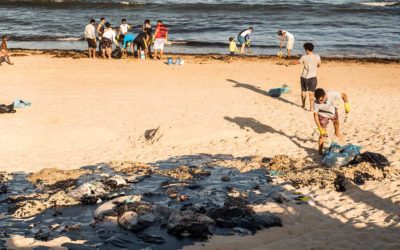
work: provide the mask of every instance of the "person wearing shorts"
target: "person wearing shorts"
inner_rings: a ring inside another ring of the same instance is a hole
[[[95,20],[93,19],[91,19],[89,24],[85,27],[85,37],[87,41],[88,45],[88,48],[89,58],[96,58],[96,50],[97,46],[96,39],[95,30],[94,23],[95,25]]]
[[[116,39],[116,32],[113,28],[112,30],[110,23],[107,22],[105,25],[106,28],[102,37],[101,44],[102,49],[103,57],[104,58],[108,57],[108,59],[111,59],[112,49],[112,45],[114,42],[117,47],[119,46],[119,45]]]
[[[103,34],[105,30],[105,26],[106,20],[103,16],[102,18],[101,16],[100,21],[96,29],[98,35],[99,45],[98,50],[99,48],[99,53],[103,52],[102,51],[101,43]]]
[[[300,78],[301,92],[302,107],[307,110],[306,107],[306,98],[308,93],[310,105],[310,111],[313,111],[313,105],[314,97],[313,93],[318,85],[317,78],[317,69],[321,64],[321,60],[319,55],[313,53],[314,47],[313,43],[305,43],[303,46],[306,52],[306,55],[304,55],[297,61],[295,61],[291,64],[303,64],[303,70]]]
[[[135,45],[136,43],[138,54],[139,58],[140,57],[142,53],[142,49],[144,52],[146,58],[147,50],[148,46],[147,45],[150,39],[148,34],[146,32],[142,32],[135,38],[134,43]]]
[[[155,37],[154,46],[154,58],[160,59],[160,61],[163,57],[165,40],[166,42],[168,39],[168,31],[167,27],[163,24],[162,20],[158,20],[154,36]],[[159,50],[160,54],[159,58],[157,55]]]
[[[291,51],[293,50],[294,44],[294,35],[289,32],[285,30],[278,30],[277,34],[278,34],[280,42],[280,49],[282,49],[284,42],[287,41],[286,43],[287,55],[290,59],[291,55]]]
[[[245,52],[245,48],[247,41],[251,40],[250,39],[250,34],[254,31],[252,26],[247,29],[243,30],[238,34],[237,38],[239,43],[240,43],[241,47],[241,52],[239,53],[244,54]]]
[[[341,98],[344,103],[344,108],[346,113],[349,113],[350,107],[346,93],[340,93],[337,91],[329,91],[325,92],[323,88],[319,88],[314,91],[315,100],[314,105],[314,119],[320,134],[318,145],[319,149],[319,153],[322,155],[322,151],[324,142],[327,135],[326,129],[330,121],[332,121],[334,126],[336,136],[341,138],[341,135],[339,127],[339,120],[337,103]]]
[[[133,55],[134,55],[134,42],[135,38],[134,34],[130,33],[127,33],[124,37],[122,48],[123,56],[124,59],[127,55],[128,46],[130,48]]]
[[[130,28],[130,25],[128,25],[126,19],[122,19],[121,22],[120,26],[119,27],[118,37],[118,41],[123,42],[124,40],[125,35],[127,34]]]

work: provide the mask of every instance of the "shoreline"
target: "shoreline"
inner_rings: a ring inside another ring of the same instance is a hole
[[[28,55],[20,55],[20,53],[27,53],[31,55],[50,55],[59,58],[71,58],[76,59],[87,58],[87,50],[72,49],[34,49],[14,48],[9,49],[11,56],[30,56]],[[366,57],[351,57],[321,56],[321,59],[326,62],[335,62],[358,63],[365,63],[388,64],[400,64],[400,58],[396,59],[390,58]],[[229,54],[213,53],[165,53],[164,56],[172,56],[204,58],[208,58],[216,60],[224,60],[231,57]],[[236,55],[232,58],[236,59],[234,60],[243,59],[248,61],[259,60],[267,61],[274,60],[280,61],[288,59],[284,58],[279,58],[275,55]],[[289,59],[292,60],[299,59],[299,56],[293,56]]]

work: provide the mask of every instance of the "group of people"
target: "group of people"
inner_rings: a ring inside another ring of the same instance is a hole
[[[280,51],[285,43],[286,43],[287,56],[290,58],[294,45],[294,35],[289,32],[285,30],[278,30],[277,33],[279,40]],[[243,30],[239,32],[238,36],[237,34],[237,39],[240,45],[240,54],[245,54],[245,46],[250,47],[251,44],[250,35],[254,30],[252,26],[248,28]],[[229,39],[229,48],[230,54],[231,56],[235,55],[238,51],[237,45],[235,39],[231,36]]]
[[[113,44],[116,48],[120,49],[123,57],[128,57],[128,50],[130,50],[133,55],[143,59],[147,58],[158,59],[162,59],[164,52],[164,46],[168,39],[168,28],[164,25],[162,20],[157,20],[156,28],[154,32],[153,31],[150,20],[146,19],[141,27],[134,27],[128,24],[126,19],[122,19],[120,24],[118,27],[114,27],[102,17],[97,25],[95,20],[91,19],[88,25],[86,25],[84,34],[88,44],[89,58],[96,58],[96,52],[97,48],[102,57],[111,59],[113,50]],[[136,29],[137,35],[132,32]],[[152,53],[152,45],[154,50]]]
[[[96,58],[96,50],[98,49],[103,58],[111,58],[113,43],[117,48],[121,48],[122,56],[126,56],[129,48],[133,55],[136,55],[141,58],[151,58],[162,59],[164,50],[164,45],[168,38],[168,30],[161,20],[157,21],[155,32],[153,33],[150,20],[145,20],[137,35],[132,34],[132,26],[128,24],[126,20],[122,19],[118,28],[111,27],[111,24],[102,17],[96,27],[96,21],[92,19],[85,29],[85,37],[87,41],[89,49],[89,58]],[[338,106],[337,105],[338,100],[343,100],[346,114],[350,112],[350,107],[347,95],[336,91],[326,91],[321,88],[317,88],[318,83],[317,78],[317,70],[321,65],[321,60],[320,56],[314,53],[314,45],[306,42],[303,46],[305,50],[305,54],[298,60],[291,62],[291,64],[303,64],[303,69],[300,79],[302,107],[307,111],[307,96],[309,100],[309,110],[314,113],[314,119],[320,134],[318,143],[319,147],[319,153],[322,154],[324,142],[327,135],[326,128],[331,120],[334,126],[336,136],[341,137],[339,126]],[[294,36],[286,30],[278,30],[278,34],[280,41],[280,49],[286,41],[287,54],[290,58],[294,43]],[[241,46],[240,53],[244,54],[245,47],[250,45],[250,35],[254,30],[251,26],[238,34],[237,38]],[[7,43],[7,36],[3,35],[2,38],[0,56],[0,63],[5,62],[11,65],[13,64],[9,57]],[[238,51],[234,37],[229,37],[231,55],[233,55]],[[152,53],[151,46],[154,45],[154,56]]]

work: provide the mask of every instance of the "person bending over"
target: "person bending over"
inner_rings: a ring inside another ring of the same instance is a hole
[[[243,30],[239,33],[237,39],[238,37],[238,42],[240,43],[241,47],[241,52],[239,53],[244,54],[245,52],[245,47],[248,41],[250,41],[250,35],[253,31],[253,27],[249,27],[248,29]]]
[[[108,57],[108,59],[111,59],[112,50],[112,46],[113,42],[118,48],[119,45],[116,39],[116,34],[115,30],[112,29],[110,23],[107,22],[105,25],[106,28],[102,37],[101,44],[102,49],[103,57],[104,58]]]
[[[339,126],[338,106],[337,105],[339,100],[342,99],[344,103],[344,107],[346,114],[350,112],[350,106],[348,102],[348,96],[344,93],[340,93],[337,91],[329,91],[325,92],[323,88],[317,88],[314,93],[315,98],[314,107],[314,119],[320,134],[318,144],[319,150],[319,154],[322,155],[323,146],[325,139],[327,136],[326,128],[330,121],[332,121],[334,126],[335,131],[335,135],[340,138],[342,137]]]
[[[128,46],[130,48],[133,55],[134,55],[134,44],[135,36],[131,33],[127,33],[124,37],[123,43],[122,47],[123,57],[126,57],[127,55]]]
[[[142,32],[135,38],[134,43],[136,44],[139,58],[141,57],[142,53],[143,50],[144,52],[144,57],[146,58],[148,46],[148,41],[149,43],[150,39],[149,35],[145,32]]]
[[[285,30],[278,30],[277,34],[278,34],[280,42],[280,49],[282,49],[283,45],[285,42],[286,41],[287,56],[290,58],[291,56],[291,51],[293,50],[294,42],[294,35]]]

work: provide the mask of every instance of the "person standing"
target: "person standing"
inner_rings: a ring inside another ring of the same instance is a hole
[[[168,39],[168,31],[167,27],[163,24],[162,20],[158,20],[157,23],[156,30],[154,35],[155,39],[154,44],[154,58],[161,59],[163,58],[164,49],[164,45],[165,43]],[[158,50],[160,53],[160,57],[157,56]]]
[[[104,58],[108,57],[108,59],[111,59],[112,50],[112,46],[113,42],[116,46],[120,46],[119,45],[116,39],[116,34],[115,30],[112,29],[110,23],[107,22],[105,25],[106,28],[105,29],[102,38],[101,42],[103,57]]]
[[[2,36],[2,41],[0,47],[0,66],[3,61],[4,61],[8,63],[9,65],[13,65],[14,63],[11,62],[8,52],[7,40],[7,36],[5,35]]]
[[[249,27],[248,29],[243,30],[239,33],[237,37],[239,42],[241,46],[241,52],[239,53],[244,54],[245,52],[245,47],[248,41],[250,41],[250,35],[253,31],[253,27]]]
[[[323,88],[317,88],[314,93],[315,98],[314,109],[314,119],[318,129],[320,133],[318,145],[319,149],[319,154],[322,155],[323,146],[325,139],[327,136],[326,128],[330,121],[332,121],[334,126],[335,131],[335,135],[340,138],[342,137],[339,127],[339,123],[338,108],[337,103],[341,98],[344,103],[344,107],[346,114],[350,112],[350,107],[346,93],[340,93],[337,91],[329,91],[325,92]]]
[[[293,50],[294,42],[294,35],[285,30],[278,30],[277,34],[278,34],[280,42],[280,48],[281,50],[286,40],[286,42],[287,55],[290,59],[291,55],[291,51]]]
[[[96,30],[98,35],[99,45],[99,53],[103,52],[102,51],[101,43],[103,34],[104,34],[106,20],[103,16],[101,19],[100,17],[100,23],[98,25]]]
[[[130,25],[128,25],[126,19],[122,19],[121,22],[120,27],[119,25],[118,41],[124,41],[124,38],[130,28]]]
[[[307,94],[308,92],[309,97],[310,107],[310,111],[313,111],[313,103],[314,97],[313,93],[317,86],[317,69],[321,64],[321,60],[319,55],[313,53],[314,47],[313,43],[305,43],[303,46],[307,54],[301,57],[299,61],[292,62],[295,64],[303,64],[303,69],[300,80],[301,86],[301,94],[302,106],[305,110]]]
[[[85,26],[85,39],[87,40],[88,46],[89,58],[96,58],[96,49],[97,45],[96,40],[95,29],[94,24],[95,26],[95,20],[93,19],[91,19],[89,24]]]
[[[149,40],[147,51],[148,49],[148,54],[149,58],[153,59],[151,48],[152,43],[154,42],[153,39],[153,30],[151,26],[151,21],[148,19],[147,18],[144,22],[142,31],[147,33],[150,38],[150,42]]]
[[[229,40],[229,47],[230,55],[233,56],[234,56],[237,51],[237,47],[236,42],[234,39],[234,37],[230,37]]]

